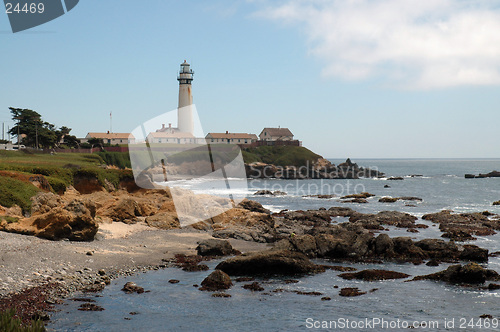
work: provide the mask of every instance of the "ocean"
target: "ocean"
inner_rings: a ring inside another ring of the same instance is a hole
[[[199,283],[212,271],[198,272],[185,272],[179,269],[169,268],[114,280],[98,297],[90,296],[106,310],[99,312],[84,312],[76,310],[81,303],[69,301],[57,306],[58,311],[53,314],[48,328],[58,331],[121,331],[125,330],[152,331],[279,331],[342,330],[360,331],[405,330],[413,326],[423,331],[473,330],[496,331],[500,330],[500,290],[488,291],[431,281],[406,282],[402,280],[368,282],[342,279],[337,271],[328,270],[324,273],[298,278],[299,283],[286,283],[284,278],[257,279],[266,290],[262,292],[252,292],[241,287],[242,283],[237,283],[227,291],[231,298],[212,298],[210,292],[202,292],[192,286]],[[500,169],[500,159],[442,159],[360,159],[352,161],[359,165],[378,169],[388,176],[402,176],[405,180],[367,179],[345,180],[249,180],[247,195],[272,211],[327,208],[334,206],[344,206],[365,213],[393,210],[406,212],[419,217],[446,209],[458,212],[490,212],[500,214],[500,206],[492,206],[492,202],[500,200],[500,178],[464,179],[466,173],[478,174]],[[388,263],[380,264],[346,264],[340,264],[360,269],[377,268],[402,272],[414,276],[432,273],[443,270],[451,264],[442,264],[436,268],[422,265]],[[416,239],[441,237],[441,231],[429,221],[418,220],[431,227],[410,234],[404,229],[389,227],[388,236],[409,236]],[[338,196],[364,191],[377,195],[368,199],[369,204],[348,204],[339,202],[338,197],[327,199],[303,196],[314,194],[334,194]],[[492,252],[500,251],[500,233],[492,236],[481,236],[472,243],[488,249]],[[379,203],[378,199],[384,196],[414,196],[422,198],[422,202]],[[132,281],[152,292],[141,294],[126,294],[119,290],[128,281]],[[368,294],[352,298],[338,296],[339,289],[344,287],[357,287]],[[286,191],[286,196],[253,196],[254,192],[263,189]],[[491,257],[486,267],[500,272],[500,257]],[[290,291],[321,292],[322,296],[300,295]],[[215,193],[216,189],[207,185],[204,193]],[[212,270],[219,261],[215,260],[208,263]],[[171,279],[181,280],[178,284],[167,283]],[[334,264],[324,260],[315,260],[322,264]],[[322,301],[321,297],[331,297],[330,301]],[[483,315],[492,315],[492,319],[479,317]],[[336,164],[344,160],[330,160]],[[283,292],[272,292],[282,288]]]

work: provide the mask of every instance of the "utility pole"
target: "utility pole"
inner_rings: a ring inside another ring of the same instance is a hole
[[[36,133],[36,149],[38,149],[38,137],[37,124],[38,124],[36,121],[35,125]]]
[[[5,132],[5,122],[2,122],[2,140],[5,140],[5,134],[4,136]]]

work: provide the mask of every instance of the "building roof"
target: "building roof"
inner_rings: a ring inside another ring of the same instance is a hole
[[[150,136],[154,138],[195,138],[195,136],[193,134],[184,132],[152,132],[147,136],[149,137]]]
[[[241,133],[208,133],[206,137],[206,138],[223,139],[252,139],[257,140],[257,136],[255,134]]]
[[[265,131],[267,131],[270,136],[293,136],[292,132],[287,128],[264,128],[261,133],[261,134]]]
[[[93,133],[89,132],[87,135],[87,137],[100,139],[130,139],[128,138],[134,139],[134,136],[130,133]]]

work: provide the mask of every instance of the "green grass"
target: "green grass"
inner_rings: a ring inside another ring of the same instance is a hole
[[[18,222],[19,218],[10,216],[0,216],[0,221],[1,221],[5,220],[8,224]]]
[[[246,163],[258,162],[262,162],[279,166],[294,166],[299,167],[314,163],[317,159],[322,157],[319,155],[314,153],[305,147],[297,146],[261,146],[256,148],[249,148],[243,149],[243,156]]]
[[[31,207],[31,202],[30,198],[38,193],[41,190],[31,184],[17,179],[4,176],[0,176],[0,205],[7,207],[11,207],[17,204],[24,211],[29,211]]]
[[[41,191],[29,182],[30,176],[37,174],[45,176],[54,192],[62,194],[68,186],[73,185],[75,176],[85,176],[98,179],[99,183],[104,186],[106,180],[117,187],[121,180],[133,178],[132,170],[120,169],[106,169],[101,166],[108,164],[122,168],[128,167],[130,163],[128,153],[110,152],[90,154],[68,153],[47,154],[37,153],[28,153],[21,151],[10,151],[0,150],[0,205],[10,207],[17,203],[25,211],[29,211],[31,204],[30,197]]]

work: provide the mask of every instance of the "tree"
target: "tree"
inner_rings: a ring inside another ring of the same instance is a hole
[[[19,133],[18,142],[28,146],[39,147],[50,148],[55,146],[57,142],[57,133],[54,125],[50,123],[42,121],[41,115],[35,111],[29,109],[25,109],[9,107],[14,121],[16,121],[16,125],[9,130],[9,134],[17,136]]]

